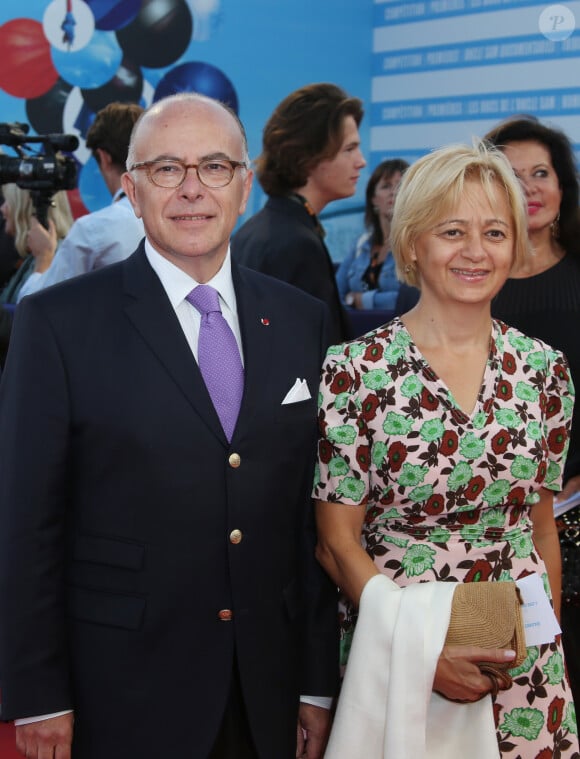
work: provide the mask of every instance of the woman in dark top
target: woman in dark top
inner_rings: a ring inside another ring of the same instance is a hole
[[[521,116],[504,121],[485,136],[487,140],[501,149],[510,162],[523,187],[528,205],[528,231],[533,251],[527,262],[508,279],[491,306],[493,315],[528,335],[539,338],[565,354],[568,359],[575,387],[580,387],[580,340],[577,333],[580,320],[580,248],[579,187],[573,152],[567,136],[559,130],[543,124],[533,117]],[[580,505],[564,514],[561,536],[563,558],[562,623],[564,644],[575,703],[580,706],[580,585]],[[564,489],[557,499],[560,503],[575,493],[580,494],[580,402],[574,409],[569,452],[564,475]]]

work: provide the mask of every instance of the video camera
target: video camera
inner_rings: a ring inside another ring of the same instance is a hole
[[[9,145],[18,155],[13,157],[0,154],[0,184],[13,183],[23,189],[29,190],[37,218],[44,227],[48,229],[48,209],[52,204],[52,199],[55,193],[61,190],[70,190],[76,188],[77,176],[77,164],[72,157],[64,155],[61,151],[74,151],[79,145],[78,139],[75,135],[51,134],[36,136],[28,136],[29,126],[24,123],[0,123],[0,145]],[[43,148],[43,153],[33,150],[32,144],[40,144]]]

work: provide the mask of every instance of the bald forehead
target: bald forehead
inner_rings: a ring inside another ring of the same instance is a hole
[[[137,146],[140,141],[148,136],[153,130],[157,131],[174,127],[177,122],[183,121],[187,123],[187,128],[193,132],[200,123],[206,125],[210,123],[217,129],[229,132],[234,135],[243,143],[243,138],[239,125],[234,117],[223,107],[219,103],[206,99],[190,97],[192,98],[161,101],[150,108],[143,116],[137,126],[134,136],[134,142]]]

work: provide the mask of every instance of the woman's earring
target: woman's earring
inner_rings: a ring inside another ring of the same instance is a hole
[[[552,237],[556,239],[559,238],[560,231],[559,222],[560,216],[560,215],[559,211],[556,217],[550,226]]]
[[[413,268],[410,264],[406,264],[408,265],[405,265],[404,270],[405,274],[410,274],[413,269]]]

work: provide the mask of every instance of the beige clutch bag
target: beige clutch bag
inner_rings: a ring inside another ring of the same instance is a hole
[[[479,662],[480,670],[490,676],[494,685],[494,693],[498,693],[499,683],[508,688],[511,683],[511,678],[507,670],[520,666],[527,656],[519,590],[513,581],[504,582],[476,582],[459,584],[454,592],[449,625],[445,645],[471,645],[489,648],[507,648],[516,651],[516,658],[504,664],[493,662]]]

